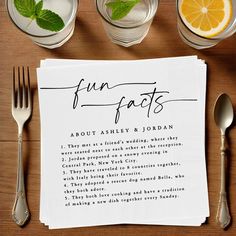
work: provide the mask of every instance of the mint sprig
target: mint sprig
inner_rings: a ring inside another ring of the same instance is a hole
[[[121,19],[127,15],[131,11],[134,6],[140,2],[140,0],[113,0],[105,4],[109,8],[111,8],[112,12],[111,19],[113,20],[117,20]]]
[[[36,20],[37,25],[41,28],[51,31],[57,32],[61,30],[65,25],[61,17],[56,13],[52,11],[47,9],[43,9],[43,0],[41,0],[36,4],[36,0],[14,0],[14,4],[18,12],[23,16],[29,18],[31,18],[31,20]]]

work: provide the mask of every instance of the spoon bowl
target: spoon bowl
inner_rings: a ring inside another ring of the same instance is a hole
[[[232,123],[234,115],[233,106],[230,98],[227,94],[223,93],[217,99],[215,106],[214,113],[214,117],[216,124],[220,129],[222,134],[224,134],[226,130]]]

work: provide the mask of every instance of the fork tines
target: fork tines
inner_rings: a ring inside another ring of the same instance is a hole
[[[22,66],[23,67],[18,67],[13,67],[13,81],[12,100],[12,106],[18,108],[28,108],[31,106],[30,91],[30,82],[29,67],[27,66],[26,68]]]

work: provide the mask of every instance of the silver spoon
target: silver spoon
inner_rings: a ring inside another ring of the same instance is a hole
[[[232,103],[228,95],[226,94],[221,94],[217,99],[214,110],[214,117],[216,125],[220,128],[221,134],[221,149],[220,147],[221,153],[221,179],[220,192],[219,203],[216,218],[217,223],[222,227],[220,228],[226,228],[229,224],[231,220],[231,219],[227,202],[226,190],[225,186],[226,182],[226,167],[225,163],[226,153],[227,148],[226,145],[226,141],[225,134],[226,130],[232,123],[234,116],[233,108]]]

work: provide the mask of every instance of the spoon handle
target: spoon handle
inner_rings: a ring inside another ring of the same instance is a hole
[[[226,228],[229,224],[231,220],[227,200],[226,187],[225,189],[226,179],[226,163],[225,165],[226,159],[226,144],[225,135],[222,135],[221,138],[221,181],[220,194],[217,213],[216,218],[217,223],[219,224],[221,228]]]

